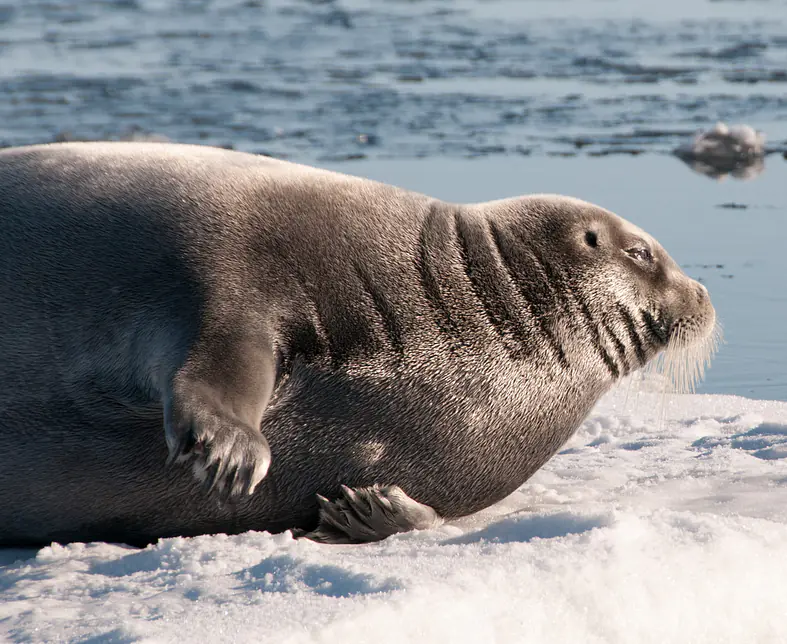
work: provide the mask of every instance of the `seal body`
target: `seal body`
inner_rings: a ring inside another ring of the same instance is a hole
[[[368,508],[351,490],[393,485],[406,492],[379,506],[390,515],[401,497],[446,519],[473,513],[509,495],[559,449],[614,380],[644,364],[667,346],[675,326],[684,329],[681,338],[706,337],[716,320],[705,288],[686,277],[653,238],[608,211],[578,200],[546,195],[472,205],[454,205],[371,181],[253,155],[196,146],[153,143],[71,143],[0,151],[0,473],[0,545],[29,545],[60,541],[105,540],[141,545],[166,536],[254,530],[315,529],[320,519],[318,496],[337,498],[346,484],[350,501]]]

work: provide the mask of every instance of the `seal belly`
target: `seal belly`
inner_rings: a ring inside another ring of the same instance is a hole
[[[313,509],[313,491],[331,498],[342,484],[355,488],[396,483],[412,498],[435,509],[443,517],[455,517],[473,513],[508,495],[530,477],[568,439],[594,402],[588,399],[583,409],[579,404],[583,392],[563,384],[574,405],[567,409],[561,396],[535,409],[517,383],[528,378],[523,366],[504,359],[483,371],[454,357],[435,355],[433,368],[419,361],[420,371],[404,369],[391,372],[370,367],[367,374],[347,374],[303,364],[297,366],[266,414],[262,427],[270,442],[273,456],[270,482],[272,494],[281,483]],[[273,513],[287,512],[282,506]]]

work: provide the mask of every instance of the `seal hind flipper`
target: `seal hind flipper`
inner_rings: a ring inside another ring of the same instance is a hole
[[[397,533],[420,529],[429,529],[437,527],[443,523],[443,519],[430,507],[420,503],[411,498],[398,486],[375,486],[353,489],[342,485],[342,496],[332,502],[322,496],[317,496],[320,506],[320,519],[318,527],[310,533],[298,535],[320,543],[347,544],[378,541]]]
[[[275,361],[270,350],[262,346],[259,340],[243,341],[236,336],[228,339],[224,334],[208,334],[209,341],[198,342],[192,350],[184,366],[173,378],[165,410],[165,433],[169,450],[168,466],[176,462],[191,462],[195,477],[203,483],[203,491],[217,493],[224,499],[244,493],[251,494],[266,475],[271,461],[271,452],[268,442],[260,430],[262,415],[273,391],[275,380]]]

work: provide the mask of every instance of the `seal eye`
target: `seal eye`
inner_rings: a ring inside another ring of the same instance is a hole
[[[585,240],[588,245],[594,248],[596,248],[598,244],[598,240],[596,232],[591,231],[587,231],[585,235]]]
[[[634,259],[648,263],[652,263],[653,257],[649,249],[641,247],[635,247],[625,251],[628,255]]]

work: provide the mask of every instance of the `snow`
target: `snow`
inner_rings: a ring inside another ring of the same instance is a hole
[[[546,642],[714,642],[787,642],[787,403],[713,395],[661,395],[623,386],[603,399],[564,450],[512,496],[481,513],[431,531],[398,535],[376,545],[326,546],[265,533],[164,540],[143,550],[105,543],[53,545],[37,551],[0,551],[0,641],[107,643],[146,642]]]

